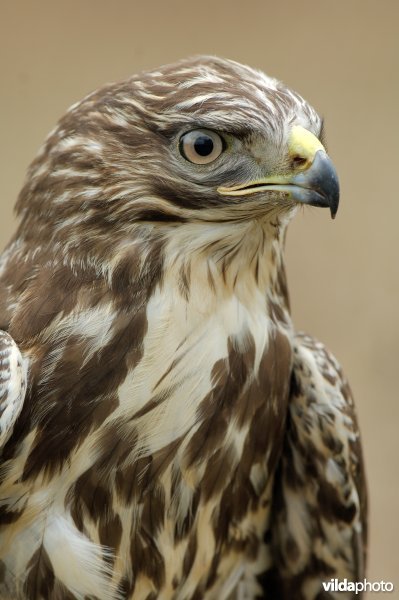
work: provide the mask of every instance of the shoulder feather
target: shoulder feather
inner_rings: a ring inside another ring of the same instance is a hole
[[[321,343],[306,335],[300,334],[295,337],[291,388],[284,446],[275,482],[271,537],[276,563],[271,577],[279,597],[302,600],[318,597],[323,593],[322,583],[334,578],[354,581],[363,579],[365,571],[365,557],[367,537],[367,495],[359,432],[352,395],[347,381],[336,359]]]
[[[15,422],[21,411],[24,402],[26,387],[26,369],[19,349],[17,345],[9,334],[0,330],[0,451],[12,433]]]

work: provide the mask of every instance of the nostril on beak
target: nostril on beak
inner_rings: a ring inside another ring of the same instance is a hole
[[[309,160],[308,159],[298,155],[293,157],[292,158],[292,165],[294,169],[294,170],[306,168],[309,164]]]

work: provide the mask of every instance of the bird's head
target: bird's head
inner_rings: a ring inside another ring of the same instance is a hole
[[[338,183],[336,173],[321,141],[322,121],[313,108],[297,94],[275,80],[258,71],[231,61],[209,57],[197,57],[135,76],[123,82],[109,85],[90,95],[70,109],[51,134],[31,168],[17,205],[24,230],[36,230],[43,240],[49,236],[79,243],[93,239],[115,240],[116,235],[128,236],[132,228],[143,222],[158,227],[168,224],[178,226],[188,222],[219,222],[274,218],[280,214],[290,214],[299,203],[329,207],[334,217],[338,206]]]

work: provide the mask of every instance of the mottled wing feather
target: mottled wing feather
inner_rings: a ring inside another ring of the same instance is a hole
[[[367,496],[359,435],[352,396],[347,382],[337,362],[324,346],[308,336],[300,334],[295,339],[293,368],[289,409],[284,447],[275,483],[274,504],[271,522],[271,542],[276,566],[266,577],[264,583],[267,590],[273,589],[265,597],[301,600],[337,597],[332,593],[327,593],[321,584],[333,578],[355,581],[363,579],[365,566]],[[340,599],[351,597],[339,592]]]
[[[13,431],[14,424],[20,413],[24,402],[26,387],[26,371],[25,371],[22,357],[18,347],[11,336],[7,333],[0,330],[0,452]]]

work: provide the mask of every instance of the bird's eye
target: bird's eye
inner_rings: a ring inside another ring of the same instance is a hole
[[[222,138],[215,132],[205,129],[198,129],[186,133],[181,137],[179,146],[180,152],[185,159],[195,164],[207,164],[212,162],[218,158],[224,149],[224,144]]]

